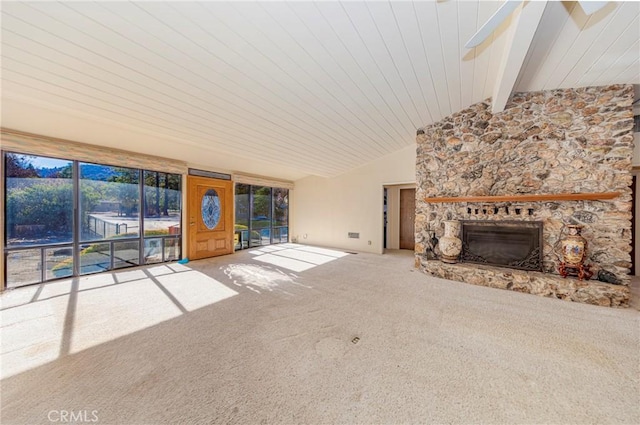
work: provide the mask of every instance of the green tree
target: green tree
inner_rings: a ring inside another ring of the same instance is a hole
[[[181,188],[182,176],[179,174],[168,174],[166,178],[167,197],[168,201],[167,208],[173,210],[179,210],[181,203]]]
[[[271,217],[271,187],[254,187],[253,202],[253,217],[262,216]]]
[[[9,229],[10,233],[9,237],[14,237],[15,225],[43,225],[46,233],[65,234],[72,234],[73,220],[73,191],[71,183],[55,184],[44,182],[40,184],[35,184],[22,189],[11,190],[7,195],[7,218],[10,223]]]
[[[70,164],[66,166],[61,168],[54,173],[51,177],[56,178],[66,178],[71,179],[72,177],[72,165]]]
[[[116,190],[117,194],[117,198],[120,203],[122,210],[126,216],[131,216],[138,210],[139,198],[139,188],[138,184],[139,180],[139,175],[138,170],[126,168],[116,168],[118,174],[109,178],[110,182],[118,183]]]
[[[23,178],[35,178],[39,177],[37,170],[33,166],[29,161],[26,156],[17,154],[7,153],[5,157],[5,169],[6,177]]]
[[[144,178],[145,189],[144,194],[144,211],[145,217],[162,215],[169,216],[169,210],[175,210],[179,209],[181,200],[180,198],[181,188],[181,176],[178,174],[162,173],[153,171],[144,171]]]
[[[280,188],[273,188],[273,194],[274,216],[273,218],[274,225],[279,226],[286,225],[288,221],[288,190]]]

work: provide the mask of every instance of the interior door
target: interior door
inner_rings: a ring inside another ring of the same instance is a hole
[[[400,237],[399,248],[404,249],[415,250],[415,189],[400,189]]]
[[[188,258],[193,260],[232,253],[234,251],[233,230],[233,183],[228,180],[222,180],[193,176],[188,176],[188,227]]]

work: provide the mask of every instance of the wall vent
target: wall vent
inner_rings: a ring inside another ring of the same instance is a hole
[[[349,232],[348,234],[348,238],[354,238],[358,239],[359,237],[359,233],[355,232]]]
[[[188,170],[188,174],[191,175],[195,176],[212,178],[224,180],[231,180],[231,175],[227,174],[209,171],[190,168]]]

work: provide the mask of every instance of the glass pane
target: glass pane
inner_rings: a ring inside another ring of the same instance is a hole
[[[58,247],[50,248],[45,250],[46,274],[46,278],[47,280],[65,277],[72,276],[73,272],[73,248],[69,245],[64,247]]]
[[[152,239],[145,239],[144,244],[144,254],[145,264],[150,264],[162,262],[163,243],[162,238],[154,238]]]
[[[253,229],[267,228],[271,226],[271,187],[251,186],[252,198],[252,216],[251,225]]]
[[[114,269],[134,266],[139,265],[139,250],[140,246],[138,240],[132,241],[114,242]]]
[[[178,238],[168,238],[164,240],[164,250],[165,261],[175,261],[180,259],[181,253],[181,240]]]
[[[6,187],[6,233],[7,247],[66,242],[71,242],[73,238],[73,191],[72,162],[53,158],[5,153]]]
[[[7,271],[6,282],[7,280],[7,288],[12,288],[34,283],[41,282],[41,272],[42,268],[41,259],[41,249],[31,249],[25,250],[10,252],[7,255],[6,267]]]
[[[151,236],[178,235],[182,233],[180,227],[181,221],[181,203],[182,199],[181,190],[181,175],[175,174],[151,171],[144,171],[144,236]]]
[[[273,243],[284,243],[288,242],[288,227],[277,227],[273,229]]]
[[[251,246],[257,246],[268,245],[271,243],[270,232],[270,228],[264,228],[262,229],[256,229],[251,232]]]
[[[250,213],[249,198],[249,190],[250,186],[245,184],[237,184],[235,187],[235,230],[240,231],[244,231],[248,230]]]
[[[288,190],[280,188],[273,188],[273,195],[274,217],[273,226],[288,226]]]
[[[98,244],[81,245],[80,256],[80,274],[85,274],[106,271],[110,269],[110,262],[111,258],[110,251],[110,243],[100,243]]]
[[[248,247],[249,245],[249,231],[247,230],[239,230],[236,232],[237,238],[235,249],[237,250],[240,249],[244,249]]]
[[[128,237],[134,237],[139,235],[139,211],[140,207],[139,178],[139,170],[127,168],[85,163],[80,163],[80,207],[81,233],[80,237],[82,241]]]
[[[235,184],[235,228],[237,240],[235,246],[236,250],[247,248],[249,245],[249,231],[250,205],[249,200],[250,186],[245,184]]]

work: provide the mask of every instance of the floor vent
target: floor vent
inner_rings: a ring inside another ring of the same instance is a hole
[[[359,233],[355,232],[349,232],[348,234],[348,238],[354,238],[358,239],[359,237]]]

